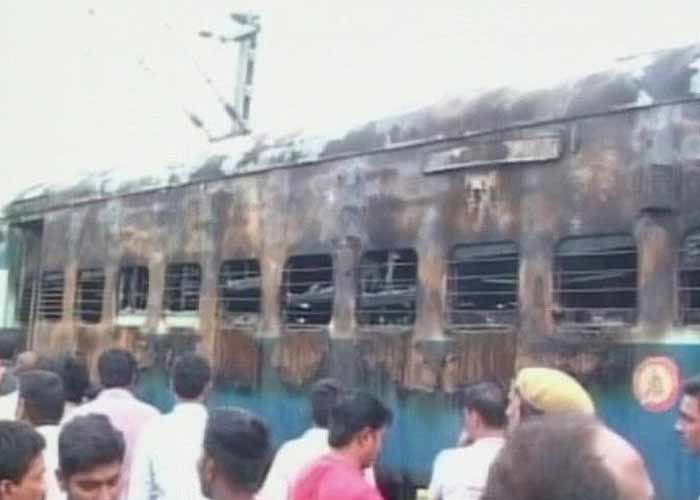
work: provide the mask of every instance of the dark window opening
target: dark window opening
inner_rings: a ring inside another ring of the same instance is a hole
[[[145,266],[126,266],[119,269],[119,277],[118,302],[120,313],[127,314],[146,310],[149,290],[149,269]]]
[[[61,319],[63,310],[64,275],[63,271],[45,271],[41,276],[39,310],[39,314],[42,319],[49,321],[57,321]]]
[[[358,322],[362,325],[412,325],[415,321],[417,273],[417,253],[411,249],[391,249],[366,252],[362,257],[360,265],[360,294],[358,300]]]
[[[174,312],[197,311],[199,307],[199,302],[201,283],[201,268],[199,264],[191,263],[186,263],[182,264],[171,264],[167,266],[165,278],[164,301],[164,310]]]
[[[518,293],[519,259],[517,246],[512,242],[472,245],[459,245],[453,251],[448,266],[447,318],[449,326],[453,328],[482,331],[487,330],[510,330],[516,324],[518,315]]]
[[[680,313],[682,324],[700,324],[700,232],[696,232],[686,237],[680,252],[680,275],[679,279],[680,287],[680,298],[679,302],[681,310]]]
[[[100,269],[89,269],[78,271],[76,294],[76,307],[75,314],[82,322],[89,323],[99,323],[102,316],[102,308],[105,280],[104,271]]]
[[[25,275],[22,285],[20,299],[17,305],[17,317],[19,321],[24,324],[28,324],[31,318],[32,304],[35,286],[34,280],[34,276],[32,273]]]
[[[221,312],[224,319],[234,319],[238,322],[249,323],[254,323],[258,321],[261,308],[261,279],[260,266],[258,260],[236,260],[226,261],[222,264],[219,277],[219,292]]]
[[[330,255],[322,254],[320,255],[303,255],[290,257],[286,262],[283,275],[282,300],[282,308],[285,323],[299,325],[311,324],[316,325],[329,324],[332,315],[334,295],[333,270],[333,261]]]
[[[591,324],[597,327],[611,327],[634,323],[636,317],[637,295],[637,251],[635,241],[631,236],[621,235],[566,239],[559,245],[556,254],[555,292],[558,302],[558,308],[554,312],[555,321],[564,323]]]

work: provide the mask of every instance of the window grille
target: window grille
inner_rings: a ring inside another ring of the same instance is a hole
[[[324,325],[330,322],[333,310],[334,290],[332,256],[325,254],[318,255],[302,255],[289,257],[284,266],[281,306],[285,323],[297,325]]]
[[[223,262],[219,276],[219,288],[220,310],[224,319],[231,319],[235,317],[237,321],[248,322],[258,322],[261,306],[261,277],[259,261],[251,259],[249,260],[232,260]]]
[[[621,235],[591,237],[568,239],[559,244],[556,254],[555,291],[559,308],[553,312],[555,320],[562,323],[588,324],[595,328],[620,326],[633,323],[636,319],[637,295],[637,252],[635,240],[631,236]]]
[[[104,271],[101,269],[78,270],[76,294],[76,302],[75,316],[85,323],[99,323],[102,316],[102,308],[105,280]]]
[[[19,321],[24,324],[28,324],[31,316],[32,301],[34,292],[34,275],[30,273],[24,276],[24,280],[22,284],[20,299],[17,305],[17,317]]]
[[[362,257],[360,265],[360,293],[358,299],[358,322],[362,325],[412,325],[415,321],[417,273],[417,253],[412,249],[387,249],[389,250],[368,251]]]
[[[519,258],[517,246],[511,242],[471,245],[460,245],[454,248],[448,263],[447,304],[447,322],[450,328],[479,331],[498,331],[511,330],[516,325],[518,316],[518,294]]]
[[[679,302],[680,306],[680,317],[682,324],[700,324],[700,230],[687,236],[684,241],[680,252],[680,256],[679,260],[680,264],[679,288],[680,298]]]
[[[189,312],[198,310],[201,285],[201,268],[199,264],[193,263],[169,264],[166,269],[164,296],[164,310],[172,312]]]
[[[145,266],[125,266],[120,268],[119,273],[119,287],[118,298],[119,312],[127,314],[137,312],[144,312],[147,308],[147,304],[149,288],[149,269]]]
[[[39,315],[43,320],[52,321],[57,321],[61,319],[63,311],[64,275],[63,271],[44,271],[41,276],[39,308]]]

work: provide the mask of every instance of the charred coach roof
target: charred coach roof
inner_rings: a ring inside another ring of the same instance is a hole
[[[505,87],[479,94],[443,100],[437,104],[399,115],[368,122],[364,125],[330,137],[310,137],[298,134],[275,138],[265,135],[242,137],[217,147],[207,157],[188,163],[172,164],[146,175],[132,176],[116,169],[88,175],[70,185],[40,185],[19,195],[5,210],[10,218],[57,207],[164,188],[215,180],[223,177],[241,175],[344,157],[413,146],[429,142],[474,137],[511,129],[607,113],[700,99],[700,44],[682,48],[666,50],[626,59],[610,69],[543,89],[523,91]]]

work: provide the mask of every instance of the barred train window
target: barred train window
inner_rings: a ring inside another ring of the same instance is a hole
[[[259,261],[254,259],[248,260],[231,260],[223,262],[219,276],[219,287],[220,309],[222,315],[226,320],[235,318],[236,322],[253,323],[258,321],[261,308],[261,277]]]
[[[283,284],[281,292],[281,308],[283,312],[285,323],[299,325],[309,324],[316,325],[328,324],[331,320],[334,296],[333,265],[332,256],[325,254],[292,256],[286,261],[283,274]]]
[[[192,263],[169,264],[166,269],[165,279],[164,300],[164,310],[172,312],[189,312],[198,310],[201,284],[201,268],[199,264]]]
[[[75,304],[76,302],[75,316],[85,323],[98,323],[102,315],[102,306],[105,281],[104,270],[100,269],[86,269],[78,271]]]
[[[415,321],[416,290],[417,276],[417,253],[412,249],[389,249],[391,250],[368,251],[362,257],[360,265],[360,293],[358,299],[358,320],[361,325],[412,325]]]
[[[21,289],[21,295],[17,305],[17,317],[20,323],[27,324],[29,321],[31,316],[32,302],[34,291],[34,276],[31,272],[24,276]]]
[[[591,324],[595,326],[611,326],[634,323],[636,317],[637,295],[637,252],[635,239],[627,235],[610,235],[591,237],[566,239],[559,244],[556,253],[555,292],[559,307],[554,316],[555,320],[564,323]]]
[[[478,331],[497,331],[510,330],[516,324],[518,315],[518,287],[519,265],[518,248],[514,242],[460,245],[453,250],[448,264],[448,287],[447,316],[448,324],[451,328]]]
[[[64,271],[44,271],[41,276],[39,300],[39,315],[42,319],[50,321],[56,321],[61,319],[63,311]]]
[[[681,322],[684,324],[700,324],[700,229],[686,237],[683,243],[680,255],[680,301],[679,299]]]
[[[145,266],[125,266],[120,268],[119,273],[118,305],[120,313],[125,313],[127,314],[146,310],[149,288],[149,269]]]

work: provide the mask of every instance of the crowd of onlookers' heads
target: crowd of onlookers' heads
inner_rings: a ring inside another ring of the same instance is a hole
[[[134,357],[124,349],[105,350],[98,360],[99,391],[91,387],[86,364],[72,355],[46,359],[31,352],[20,354],[12,365],[0,367],[0,500],[230,500],[382,500],[373,469],[393,414],[382,401],[368,393],[345,388],[335,379],[320,379],[309,389],[313,425],[298,438],[286,442],[274,454],[268,427],[261,418],[241,408],[206,409],[205,403],[212,378],[209,362],[193,352],[179,357],[172,368],[172,389],[178,401],[171,412],[164,414],[137,398],[131,391],[138,371]],[[455,447],[441,451],[435,459],[429,487],[420,494],[431,500],[651,500],[655,494],[642,455],[628,442],[596,418],[593,400],[576,379],[556,369],[532,367],[520,369],[507,394],[498,384],[485,381],[468,386],[460,393],[464,428]],[[700,376],[685,381],[676,428],[688,450],[700,453]]]

